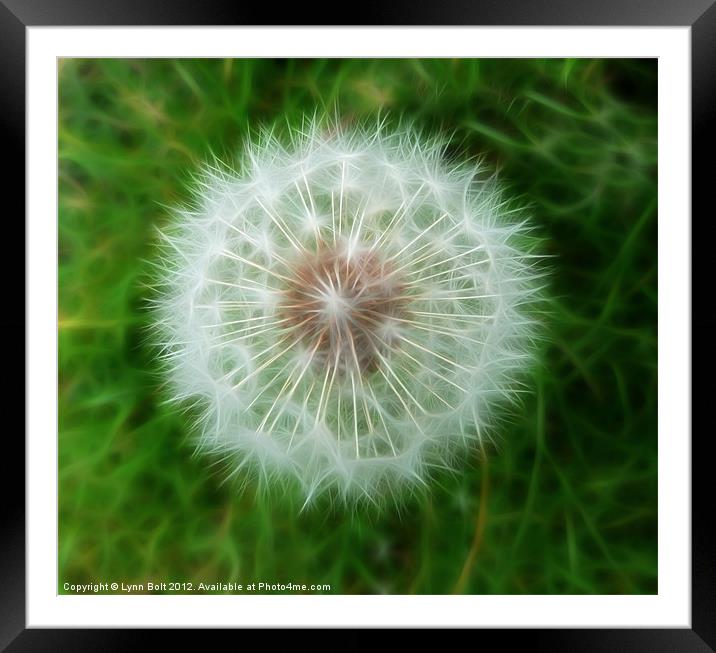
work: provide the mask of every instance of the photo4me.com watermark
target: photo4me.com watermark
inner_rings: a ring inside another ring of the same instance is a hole
[[[141,583],[133,583],[122,581],[98,581],[89,583],[77,583],[65,582],[61,585],[60,594],[96,594],[109,593],[132,594],[173,593],[205,593],[209,594],[265,593],[281,592],[294,593],[331,593],[331,584],[320,584],[285,582],[250,582],[246,583],[232,582],[189,582],[149,581]]]

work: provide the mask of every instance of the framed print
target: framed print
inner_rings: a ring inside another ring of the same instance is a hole
[[[691,210],[703,211],[705,167],[692,156],[712,144],[714,9],[708,2],[654,7],[571,4],[562,16],[550,6],[519,15],[510,5],[460,15],[405,8],[405,21],[382,15],[375,26],[265,27],[260,19],[177,3],[170,20],[164,9],[114,5],[111,14],[62,2],[3,7],[8,142],[26,162],[26,514],[17,489],[7,492],[19,508],[6,527],[4,644],[12,650],[41,646],[45,637],[68,637],[67,646],[104,646],[107,629],[241,627],[479,627],[489,636],[540,639],[549,650],[576,647],[584,637],[600,648],[706,650],[715,645],[705,434],[691,427],[691,296],[709,273],[691,267]],[[19,165],[13,167],[10,188],[21,188]],[[6,332],[19,334],[21,320],[11,316]],[[23,305],[15,282],[7,304]],[[111,631],[117,647],[131,634]]]

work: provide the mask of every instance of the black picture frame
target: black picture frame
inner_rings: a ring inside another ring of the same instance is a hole
[[[15,246],[7,247],[3,258],[6,305],[14,308],[3,312],[0,325],[6,343],[25,341],[25,289],[18,271],[24,269],[24,226],[19,216],[24,215],[25,135],[25,54],[26,28],[34,26],[205,25],[266,25],[277,18],[276,6],[205,0],[201,3],[184,0],[151,3],[144,0],[0,0],[0,62],[2,112],[0,116],[6,166],[3,185],[14,202],[7,207],[6,228],[15,228]],[[691,26],[692,101],[692,214],[707,220],[714,211],[707,211],[707,188],[713,183],[714,119],[716,112],[716,0],[557,0],[505,1],[477,3],[461,0],[421,3],[399,0],[380,7],[364,5],[354,19],[358,25],[418,25]],[[492,638],[502,646],[525,644],[535,650],[642,651],[716,651],[716,539],[712,526],[712,464],[707,449],[710,436],[702,429],[692,428],[692,629],[601,629],[487,630],[479,636],[482,647]],[[25,629],[25,505],[22,495],[25,451],[19,428],[6,425],[2,461],[2,554],[0,558],[0,650],[16,651],[43,650],[123,650],[139,643],[145,646],[167,645],[167,631]],[[698,256],[696,250],[706,246],[707,238],[692,238],[692,298],[710,297],[709,256]],[[281,10],[281,24],[325,25],[335,18],[323,9],[295,5]],[[7,366],[2,381],[7,413],[23,402],[25,371],[14,377]],[[713,332],[716,322],[713,299],[692,320],[692,339]],[[692,406],[708,406],[709,381],[693,385]],[[22,348],[15,346],[4,350],[2,359],[24,370]],[[699,351],[696,363],[702,370],[714,368],[713,346]],[[196,634],[180,632],[184,645],[190,645]],[[357,649],[366,633],[351,638],[349,645]]]

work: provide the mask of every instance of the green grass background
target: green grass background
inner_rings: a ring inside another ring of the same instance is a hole
[[[656,60],[125,60],[59,60],[59,592],[64,582],[205,581],[331,583],[333,593],[653,593],[657,591],[657,260],[656,255],[657,173]],[[299,515],[295,501],[258,497],[252,484],[241,494],[187,444],[186,417],[161,403],[152,351],[144,344],[147,259],[154,255],[154,227],[168,222],[164,206],[188,200],[188,176],[211,152],[228,153],[240,147],[249,126],[288,120],[337,104],[346,118],[371,117],[379,110],[409,116],[426,128],[455,130],[455,142],[469,154],[482,154],[529,208],[551,258],[554,303],[544,361],[529,380],[534,389],[481,459],[466,461],[465,473],[437,478],[433,494],[405,505],[401,514],[348,513],[322,505]]]

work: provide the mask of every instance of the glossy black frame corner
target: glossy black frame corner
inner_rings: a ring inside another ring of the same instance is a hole
[[[712,266],[707,252],[697,253],[709,245],[702,226],[714,212],[709,188],[713,183],[713,153],[716,149],[716,0],[542,0],[471,3],[460,0],[420,3],[396,0],[388,6],[365,6],[355,24],[396,25],[516,25],[691,26],[692,50],[692,215],[691,228],[698,227],[699,238],[692,238],[692,298],[704,297],[698,315],[692,317],[692,339],[703,341],[716,330],[716,309],[711,297]],[[113,25],[268,25],[276,16],[275,7],[218,0],[153,2],[145,0],[0,0],[0,126],[5,164],[4,187],[14,207],[5,206],[5,229],[16,229],[14,243],[25,242],[24,216],[25,132],[25,29],[30,26]],[[692,629],[606,629],[484,630],[479,644],[493,638],[502,646],[523,644],[533,650],[628,651],[716,651],[716,537],[712,524],[712,462],[708,454],[709,432],[693,423],[692,432]],[[0,577],[0,649],[14,652],[36,650],[122,650],[137,645],[167,645],[168,631],[25,629],[25,506],[22,493],[24,470],[18,463],[26,454],[19,429],[5,425],[1,479],[2,489]],[[5,250],[2,260],[6,309],[0,318],[0,330],[6,343],[25,341],[25,286],[19,283],[18,269],[25,269],[24,248],[17,246]],[[21,347],[8,347],[2,354],[6,372],[0,376],[8,414],[23,401],[25,371]],[[295,5],[281,11],[285,24],[322,25],[333,16]],[[694,415],[704,415],[712,385],[707,380],[692,384]],[[715,347],[700,347],[693,370],[714,370]],[[344,643],[350,648],[358,648],[367,631],[362,631]],[[203,635],[183,630],[180,634],[185,645]],[[10,374],[8,362],[21,371],[17,376]],[[283,633],[275,633],[271,642],[278,645]]]

